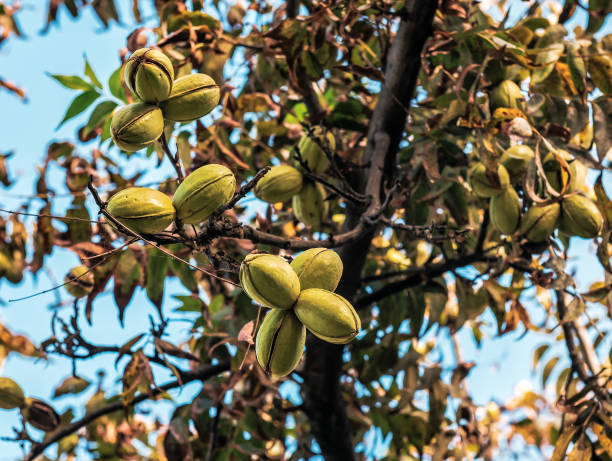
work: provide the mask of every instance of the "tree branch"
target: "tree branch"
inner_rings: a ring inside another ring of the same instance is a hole
[[[576,332],[574,322],[566,320],[567,308],[565,301],[565,293],[561,290],[556,290],[557,304],[557,309],[560,323],[564,333],[565,342],[572,365],[581,381],[586,385],[590,387],[597,397],[604,401],[609,401],[610,397],[605,390],[598,385],[595,377],[589,375],[589,369],[584,359],[580,354],[576,345]]]
[[[483,252],[475,252],[469,254],[448,259],[439,263],[425,265],[417,269],[412,270],[407,277],[397,281],[389,283],[371,293],[364,295],[357,300],[354,304],[357,309],[364,308],[375,302],[411,287],[421,284],[425,281],[442,275],[447,272],[457,268],[467,266],[477,262],[493,262],[498,260],[498,256],[488,255]]]
[[[81,419],[74,422],[62,428],[58,431],[50,435],[40,443],[34,445],[29,453],[24,459],[24,461],[32,461],[51,445],[59,441],[63,438],[75,432],[100,417],[132,406],[157,396],[168,390],[176,388],[193,381],[199,380],[203,381],[226,371],[230,368],[228,363],[222,363],[217,365],[206,365],[195,369],[191,371],[181,373],[181,380],[172,381],[152,390],[150,394],[140,394],[133,399],[128,405],[124,405],[123,400],[118,400],[94,411],[88,414]]]
[[[343,234],[350,233],[364,226],[364,217],[382,213],[383,195],[386,180],[388,185],[392,183],[396,172],[396,158],[407,120],[407,108],[415,90],[420,64],[420,55],[424,44],[431,33],[433,20],[438,1],[423,2],[416,0],[407,0],[402,11],[401,21],[391,49],[383,85],[368,129],[368,142],[364,152],[363,162],[370,165],[367,173],[360,171],[351,179],[351,185],[356,191],[370,196],[370,203],[366,210],[363,205],[347,202],[346,218],[342,230]],[[302,390],[305,412],[310,421],[312,430],[326,461],[349,461],[355,459],[354,448],[339,380],[342,372],[342,346],[327,343],[309,334],[307,341],[307,351]],[[345,268],[337,292],[351,301],[361,284],[361,275],[371,241],[380,222],[367,226],[357,234],[355,240],[340,248],[339,253]],[[309,101],[305,98],[307,107]]]

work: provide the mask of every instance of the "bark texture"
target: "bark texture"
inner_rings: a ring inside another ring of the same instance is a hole
[[[371,165],[367,173],[353,178],[354,188],[370,196],[371,200],[367,210],[362,207],[348,207],[343,233],[363,224],[362,217],[369,212],[379,209],[384,201],[384,190],[394,178],[396,159],[406,122],[411,98],[414,93],[420,66],[420,55],[426,41],[431,34],[433,20],[437,7],[437,1],[408,0],[402,12],[400,25],[390,50],[385,71],[385,80],[368,130],[368,141],[363,160]],[[303,389],[304,409],[310,421],[313,433],[327,461],[347,461],[355,459],[354,448],[339,380],[342,372],[342,359],[343,347],[327,343],[309,334],[307,341],[307,351]],[[371,228],[358,239],[340,248],[339,253],[344,263],[344,272],[337,293],[353,301],[360,286],[361,274],[375,228]]]

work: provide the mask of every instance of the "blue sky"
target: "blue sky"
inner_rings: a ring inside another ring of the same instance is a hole
[[[100,79],[105,82],[119,64],[118,52],[134,25],[129,23],[129,11],[122,11],[126,24],[105,30],[87,8],[82,19],[74,21],[62,11],[60,15],[60,28],[54,27],[44,36],[37,34],[43,27],[45,2],[31,2],[24,2],[24,10],[19,17],[22,28],[29,35],[25,41],[12,39],[0,50],[0,65],[4,78],[12,78],[27,90],[29,102],[25,104],[5,91],[0,91],[0,106],[3,115],[0,137],[0,152],[15,151],[8,167],[18,182],[8,190],[0,189],[0,208],[14,209],[24,200],[16,196],[32,194],[36,177],[35,167],[44,159],[49,139],[75,140],[78,123],[70,122],[54,131],[75,93],[60,86],[45,73],[80,74],[83,69],[83,56],[87,55]],[[470,388],[480,404],[492,399],[502,401],[511,395],[518,380],[533,380],[535,389],[540,387],[530,369],[532,350],[545,339],[532,334],[520,339],[518,333],[509,334],[501,338],[488,340],[486,348],[478,349],[467,330],[460,334],[464,359],[479,363],[470,376]],[[48,337],[51,313],[47,306],[56,300],[53,293],[16,303],[6,303],[7,299],[25,296],[54,285],[53,280],[42,271],[35,281],[29,274],[22,283],[16,286],[0,281],[0,320],[12,330],[39,340]],[[105,344],[122,343],[144,330],[148,324],[148,314],[156,314],[153,305],[140,293],[133,299],[127,310],[124,329],[117,322],[116,307],[110,294],[105,294],[96,302],[93,315],[94,329],[83,325],[85,334],[94,342]],[[70,362],[54,357],[45,364],[12,355],[7,361],[1,374],[12,377],[22,386],[27,394],[49,400],[54,386],[70,374]],[[601,270],[587,241],[576,240],[572,244],[582,290],[601,276]],[[55,280],[61,280],[70,267],[78,263],[76,256],[64,251],[57,251],[46,261],[49,272]],[[104,368],[112,371],[105,381],[105,386],[118,385],[112,381],[113,356],[99,358],[79,364],[79,374],[94,381],[97,369]],[[126,168],[149,167],[151,173],[143,182],[163,177],[170,171],[166,162],[157,171],[153,161],[138,155],[123,163]],[[165,310],[168,314],[180,304],[168,294],[186,294],[176,283],[167,282]],[[16,412],[2,411],[0,415],[0,435],[8,435],[13,424],[17,422]],[[0,461],[13,460],[21,454],[17,445],[0,441]],[[174,338],[186,337],[189,323],[180,321],[178,314],[169,314],[178,320],[170,326]],[[454,357],[444,332],[441,338],[444,367],[453,367]],[[198,385],[191,385],[175,396],[180,399],[189,399],[198,389]],[[156,413],[165,417],[173,406],[168,403],[156,404]],[[64,197],[53,202],[53,210],[61,210],[69,203]],[[65,409],[69,399],[53,402],[59,410]],[[59,171],[55,169],[52,184],[60,182]],[[531,307],[532,316],[538,318],[538,307]],[[168,374],[158,374],[159,381],[166,381]],[[93,146],[78,147],[86,154]],[[70,299],[64,290],[59,291],[64,300]],[[493,318],[486,319],[493,325]]]

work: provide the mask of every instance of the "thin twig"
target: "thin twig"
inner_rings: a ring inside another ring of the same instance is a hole
[[[177,174],[178,181],[179,183],[183,181],[184,177],[179,157],[178,152],[174,156],[171,152],[164,132],[163,131],[159,139],[160,143],[165,154],[172,164]]]
[[[19,298],[9,299],[8,302],[17,302],[29,299],[44,294],[51,292],[71,283],[75,282],[94,270],[98,266],[106,262],[110,257],[105,258],[91,266],[88,270],[76,277],[72,278],[68,280],[63,283],[48,289],[43,290],[27,296]]]
[[[234,207],[238,201],[249,193],[266,174],[270,171],[270,167],[265,167],[258,171],[253,178],[241,187],[239,191],[235,193],[232,199],[225,205],[220,208],[214,212],[210,219],[211,221],[216,219],[220,216],[226,211]]]
[[[3,212],[15,215],[19,215],[26,216],[47,218],[65,221],[69,221],[86,222],[91,223],[102,224],[101,221],[85,219],[86,218],[70,217],[64,217],[55,215],[30,213],[8,210],[0,208],[0,212]]]

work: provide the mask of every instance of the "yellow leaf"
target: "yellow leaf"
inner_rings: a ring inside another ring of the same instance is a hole
[[[609,437],[604,427],[600,425],[595,422],[591,422],[589,426],[593,431],[596,435],[598,439],[600,444],[605,451],[608,455],[608,456],[612,457],[612,441]]]
[[[573,437],[576,433],[578,431],[578,427],[570,426],[566,426],[561,433],[558,438],[555,444],[554,450],[550,461],[561,461],[565,458],[565,454],[570,443]]]
[[[590,461],[592,455],[592,451],[590,442],[587,436],[583,433],[575,444],[568,456],[568,461]]]

